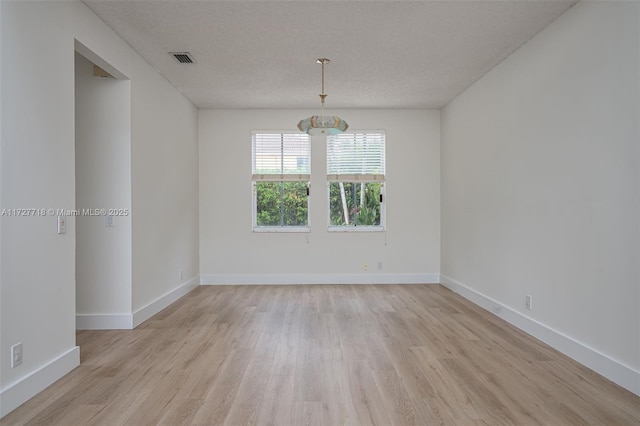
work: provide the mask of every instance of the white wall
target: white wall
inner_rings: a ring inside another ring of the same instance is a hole
[[[112,227],[106,227],[106,216],[76,216],[76,314],[82,316],[100,314],[124,314],[132,312],[131,302],[132,284],[131,256],[131,82],[127,79],[104,78],[93,75],[93,63],[76,52],[75,57],[75,135],[76,209],[114,209],[123,214],[113,217]]]
[[[640,279],[639,116],[639,4],[634,2],[580,2],[444,108],[442,115],[442,270],[444,283],[514,321],[584,363],[635,392],[640,393]],[[533,310],[525,310],[525,295],[533,296]]]
[[[132,280],[130,323],[135,325],[196,285],[198,268],[197,127],[197,110],[84,5],[79,2],[46,2],[1,1],[2,124],[1,135],[1,208],[75,208],[74,121],[74,57],[75,39],[105,62],[103,68],[110,64],[131,79],[131,171],[131,196],[136,199],[132,206]],[[54,217],[9,217],[3,216],[0,239],[2,245],[0,305],[0,417],[78,365],[79,356],[75,341],[75,220],[69,217],[66,234],[57,235]],[[11,369],[8,348],[18,341],[24,344],[24,360],[21,366]],[[171,219],[175,226],[167,231],[161,226]],[[179,280],[176,270],[184,267],[184,280]]]
[[[437,282],[439,270],[439,201],[440,197],[439,166],[439,112],[430,110],[355,110],[333,111],[348,121],[352,130],[368,130],[383,129],[386,133],[387,182],[387,233],[327,233],[325,139],[320,137],[312,139],[312,171],[310,217],[312,231],[308,234],[252,233],[251,150],[251,130],[295,130],[296,122],[316,111],[266,110],[201,110],[199,118],[200,141],[200,265],[203,283],[346,282]],[[377,271],[377,261],[383,261],[383,271]],[[363,263],[370,265],[368,271],[363,270]]]
[[[133,67],[134,76],[141,77],[132,81],[133,94],[132,113],[133,131],[132,142],[133,256],[133,310],[135,314],[152,306],[159,298],[172,292],[179,286],[191,289],[198,284],[199,265],[198,258],[198,116],[196,107],[143,62],[138,60]],[[155,308],[141,317],[148,318]]]
[[[1,182],[2,188],[0,204],[3,209],[24,208],[72,208],[75,202],[74,177],[74,68],[73,39],[71,34],[72,18],[66,5],[27,2],[11,3],[2,1],[0,5],[2,12],[0,47],[2,74]],[[75,235],[73,222],[69,220],[67,234],[56,234],[56,218],[52,216],[2,217],[2,257],[0,261],[1,286],[0,335],[2,350],[0,354],[0,416],[23,398],[23,389],[17,384],[39,368],[61,359],[63,372],[79,361],[75,345],[75,305],[74,270]],[[23,342],[23,365],[10,369],[10,345]],[[14,392],[7,392],[8,387],[14,387]]]

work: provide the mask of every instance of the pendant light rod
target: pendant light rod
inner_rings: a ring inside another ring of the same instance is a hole
[[[316,62],[322,65],[321,80],[321,85],[322,93],[319,95],[321,100],[321,116],[314,115],[300,121],[297,126],[299,130],[311,135],[334,135],[346,131],[348,128],[348,124],[343,120],[340,117],[334,116],[330,118],[325,117],[325,100],[328,95],[325,93],[324,80],[324,66],[331,61],[326,58],[318,58]]]
[[[318,58],[316,62],[320,64],[321,64],[322,68],[321,75],[321,83],[322,93],[319,95],[321,99],[321,103],[324,105],[327,94],[325,93],[324,82],[324,68],[325,64],[330,62],[330,60],[326,58]]]

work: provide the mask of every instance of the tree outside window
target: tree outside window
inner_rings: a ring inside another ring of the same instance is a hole
[[[252,133],[252,178],[254,202],[253,219],[253,231],[303,231],[308,230],[309,222],[308,208],[310,171],[310,143],[309,136],[301,133],[277,133],[256,132]]]
[[[383,132],[346,133],[327,137],[327,173],[329,201],[329,230],[346,230],[357,227],[361,230],[384,230],[385,226],[384,182],[385,178],[385,136]]]

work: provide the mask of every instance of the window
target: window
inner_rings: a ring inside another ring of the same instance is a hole
[[[308,209],[310,172],[310,140],[308,135],[300,133],[263,133],[253,132],[252,137],[252,173],[253,195],[253,231],[308,231],[309,223]]]
[[[329,230],[349,230],[380,231],[385,229],[384,183],[385,179],[385,134],[379,131],[363,133],[345,133],[333,136],[327,137],[327,173],[329,200]]]

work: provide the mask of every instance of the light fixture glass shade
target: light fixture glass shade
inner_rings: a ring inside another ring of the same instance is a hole
[[[348,129],[348,123],[337,116],[325,117],[315,115],[300,121],[297,127],[302,131],[310,135],[333,135],[344,132]]]
[[[310,135],[334,135],[346,131],[348,128],[348,124],[343,120],[336,116],[326,117],[324,106],[327,95],[325,92],[324,81],[324,66],[331,61],[326,58],[319,58],[316,62],[322,65],[321,72],[321,85],[322,91],[319,95],[321,102],[322,114],[321,116],[315,115],[302,120],[298,124],[298,128],[302,131]]]

